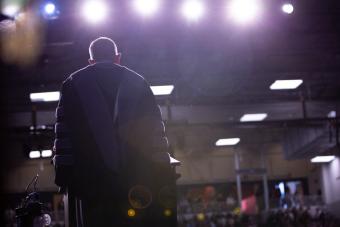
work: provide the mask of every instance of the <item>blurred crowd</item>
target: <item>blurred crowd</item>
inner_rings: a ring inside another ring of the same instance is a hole
[[[195,212],[187,212],[178,205],[178,227],[339,227],[340,223],[339,219],[337,219],[324,209],[319,207],[301,207],[274,209],[268,212],[260,213],[256,215],[247,215],[239,211],[241,210],[237,208],[232,212],[225,212],[221,206],[205,208],[201,205],[194,208]],[[63,217],[64,213],[60,210],[57,215],[51,212],[52,222],[50,226],[55,227],[59,227],[64,226]],[[7,210],[5,214],[7,221],[5,227],[16,227],[14,210]]]
[[[248,215],[236,213],[216,212],[217,213],[209,212],[205,213],[205,212],[195,214],[179,215],[178,222],[178,227],[340,227],[340,221],[328,212],[320,208],[315,207],[311,208],[301,208],[296,208],[272,210],[269,212],[258,215]]]

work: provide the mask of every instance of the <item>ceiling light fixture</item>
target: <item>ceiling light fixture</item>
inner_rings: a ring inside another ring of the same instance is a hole
[[[41,156],[44,158],[49,157],[53,156],[52,155],[52,150],[42,150]]]
[[[292,14],[294,10],[294,8],[292,4],[290,3],[286,3],[282,5],[282,8],[281,8],[284,13],[288,14]]]
[[[246,122],[259,121],[263,121],[267,116],[267,114],[265,113],[256,113],[252,114],[244,114],[240,119],[241,122]]]
[[[34,159],[42,157],[41,156],[41,155],[40,151],[36,150],[34,151],[30,151],[29,156],[30,159]]]
[[[224,138],[217,140],[215,144],[217,146],[229,146],[238,144],[240,142],[240,138]]]
[[[334,157],[336,156],[330,155],[326,156],[317,156],[311,159],[311,162],[314,163],[327,163],[332,161],[336,158]]]
[[[50,92],[32,93],[30,95],[30,100],[33,102],[45,102],[58,101],[60,97],[60,92],[54,91],[56,92]]]
[[[150,86],[151,89],[154,95],[170,95],[172,92],[174,88],[174,85],[163,85],[159,86]]]
[[[293,80],[276,80],[270,87],[271,90],[276,90],[291,89],[295,89],[300,86],[303,82],[303,80],[299,79],[295,79]]]

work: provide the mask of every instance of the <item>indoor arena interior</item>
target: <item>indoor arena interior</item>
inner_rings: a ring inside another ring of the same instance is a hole
[[[336,0],[75,0],[1,0],[0,41],[0,116],[1,128],[0,163],[1,173],[0,208],[1,226],[8,227],[87,227],[91,226],[168,227],[340,227],[340,1]]]

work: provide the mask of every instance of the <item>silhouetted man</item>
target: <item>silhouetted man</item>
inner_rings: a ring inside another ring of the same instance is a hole
[[[104,36],[95,40],[90,44],[89,51],[90,57],[88,66],[73,73],[63,82],[60,101],[56,113],[57,118],[54,162],[56,175],[55,183],[68,193],[69,221],[71,226],[176,226],[175,174],[171,164],[175,160],[170,157],[168,150],[168,143],[165,133],[160,111],[149,85],[142,76],[124,66],[120,65],[121,56],[114,41]]]

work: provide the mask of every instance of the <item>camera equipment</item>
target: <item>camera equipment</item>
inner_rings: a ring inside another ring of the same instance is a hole
[[[23,199],[20,205],[16,208],[16,212],[17,226],[20,227],[34,227],[49,226],[51,222],[51,218],[49,214],[47,214],[47,208],[44,204],[39,201],[39,194],[36,190],[36,185],[39,175],[37,174],[28,185],[26,189],[27,196]],[[29,193],[28,192],[29,189],[32,184],[33,182],[34,187],[33,192]]]

